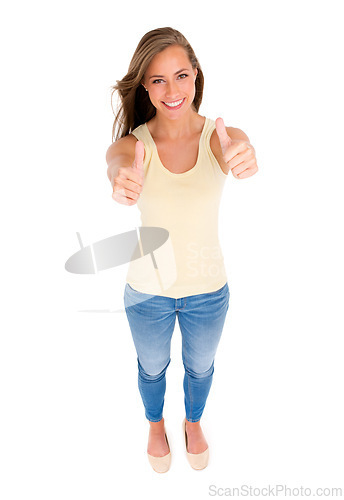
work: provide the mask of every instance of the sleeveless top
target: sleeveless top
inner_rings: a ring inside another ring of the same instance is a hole
[[[143,188],[137,204],[141,214],[141,223],[143,227],[152,226],[166,229],[169,233],[165,243],[145,256],[139,236],[137,244],[140,248],[141,257],[131,260],[125,280],[134,290],[149,294],[177,298],[217,291],[227,282],[227,277],[223,257],[218,238],[218,213],[222,191],[227,175],[223,172],[210,147],[210,139],[216,122],[206,117],[200,139],[197,162],[194,167],[184,173],[172,173],[161,163],[156,145],[150,133],[146,123],[139,126],[132,131],[133,135],[144,143],[145,151]]]

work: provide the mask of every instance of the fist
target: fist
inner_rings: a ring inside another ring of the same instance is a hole
[[[258,171],[258,168],[256,160],[255,151],[252,145],[247,140],[233,139],[228,135],[227,131],[222,118],[218,117],[215,122],[217,133],[221,147],[223,159],[229,167],[234,177],[240,179],[246,178],[252,175]]]
[[[139,198],[143,188],[144,176],[143,162],[145,150],[144,149],[144,145],[142,141],[137,141],[135,145],[135,158],[131,167],[119,167],[117,175],[114,180],[112,198],[119,203],[130,206],[136,204],[138,199]]]

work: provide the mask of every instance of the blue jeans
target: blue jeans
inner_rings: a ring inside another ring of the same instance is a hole
[[[135,290],[127,282],[124,291],[124,301],[125,309],[137,354],[138,370],[138,386],[145,409],[145,417],[152,422],[159,422],[163,417],[163,409],[166,384],[165,374],[170,361],[170,345],[177,315],[182,336],[182,359],[185,371],[183,384],[185,409],[187,421],[196,422],[201,418],[213,379],[215,353],[221,336],[229,304],[229,290],[227,281],[224,286],[214,292],[193,295],[176,299],[157,295],[150,295]]]

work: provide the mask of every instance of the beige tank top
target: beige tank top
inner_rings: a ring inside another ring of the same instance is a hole
[[[166,242],[152,253],[145,255],[138,237],[141,257],[130,261],[126,281],[133,289],[144,293],[176,298],[216,291],[226,283],[227,277],[223,257],[218,238],[218,213],[222,191],[227,175],[223,172],[210,147],[210,139],[216,122],[206,117],[200,139],[197,162],[193,168],[183,173],[172,173],[160,161],[156,145],[145,122],[133,130],[132,134],[144,143],[145,149],[144,172],[144,186],[137,204],[141,214],[141,225],[164,228],[170,233]]]

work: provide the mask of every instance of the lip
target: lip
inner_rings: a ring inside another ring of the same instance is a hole
[[[185,99],[184,97],[182,101],[178,106],[174,107],[170,107],[165,104],[166,103],[162,101],[162,102],[167,109],[172,111],[175,110],[180,109],[183,104],[184,104]],[[176,102],[174,101],[173,101],[171,102]],[[177,99],[176,101],[178,101]]]

